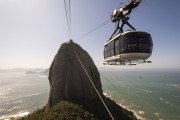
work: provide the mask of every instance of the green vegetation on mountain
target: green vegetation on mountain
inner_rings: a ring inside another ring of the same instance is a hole
[[[97,120],[99,119],[95,118],[93,114],[88,112],[89,111],[85,111],[82,107],[82,106],[65,101],[62,101],[60,102],[56,105],[48,109],[46,109],[46,107],[41,108],[43,109],[38,109],[38,110],[31,114],[26,117],[22,118],[22,120]]]

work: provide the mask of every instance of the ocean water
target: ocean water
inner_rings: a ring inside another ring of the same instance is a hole
[[[180,70],[153,70],[131,69],[113,69],[101,68],[100,70],[99,68],[104,94],[112,99],[125,108],[132,111],[140,118],[146,120],[180,120]],[[9,118],[14,117],[14,118],[23,116],[28,114],[32,112],[41,107],[45,106],[48,100],[49,92],[49,82],[47,76],[39,74],[25,74],[28,70],[0,70],[0,120],[8,119]]]
[[[47,101],[48,101],[49,89],[49,84],[47,76],[39,74],[25,74],[27,70],[5,70],[7,71],[0,70],[0,120],[2,120],[14,117],[15,118],[17,118],[28,114],[33,111],[34,111],[38,108],[41,108],[46,105]]]
[[[119,104],[132,111],[140,118],[146,120],[180,120],[180,70],[142,70],[138,69],[130,70],[115,70],[111,69],[113,70],[102,70],[100,71],[101,75],[102,84],[105,94],[113,99]]]

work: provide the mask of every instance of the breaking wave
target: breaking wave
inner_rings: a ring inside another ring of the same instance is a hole
[[[27,111],[25,112],[18,113],[13,115],[5,116],[0,117],[0,120],[9,120],[21,118],[27,116],[30,112]]]

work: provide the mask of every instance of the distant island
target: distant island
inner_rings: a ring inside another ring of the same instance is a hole
[[[26,72],[24,73],[27,74],[37,74],[48,75],[49,73],[49,69],[47,69],[45,70],[40,71],[38,70],[39,71],[33,70],[29,70]]]
[[[33,71],[28,71],[24,74],[37,74],[37,72]]]

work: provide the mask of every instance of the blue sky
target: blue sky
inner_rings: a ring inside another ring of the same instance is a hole
[[[7,68],[48,68],[50,65],[61,44],[69,39],[67,29],[64,6],[63,0],[0,0],[0,69]],[[179,15],[180,7],[180,0],[146,0],[138,9],[132,12],[130,22],[137,30],[149,32],[152,36],[154,45],[152,56],[148,59],[153,62],[150,64],[145,64],[129,67],[127,68],[180,68],[180,39],[179,41],[180,33],[180,13]],[[118,6],[120,2],[126,3],[128,0],[72,0],[71,3],[72,25],[72,39],[83,47],[91,56],[98,66],[103,66],[103,54],[104,44],[113,32],[115,27],[113,23],[109,23],[100,29],[90,34],[79,41],[76,40],[78,38],[103,22],[110,18],[112,11]],[[121,67],[125,68],[127,66],[114,66],[117,67]]]

